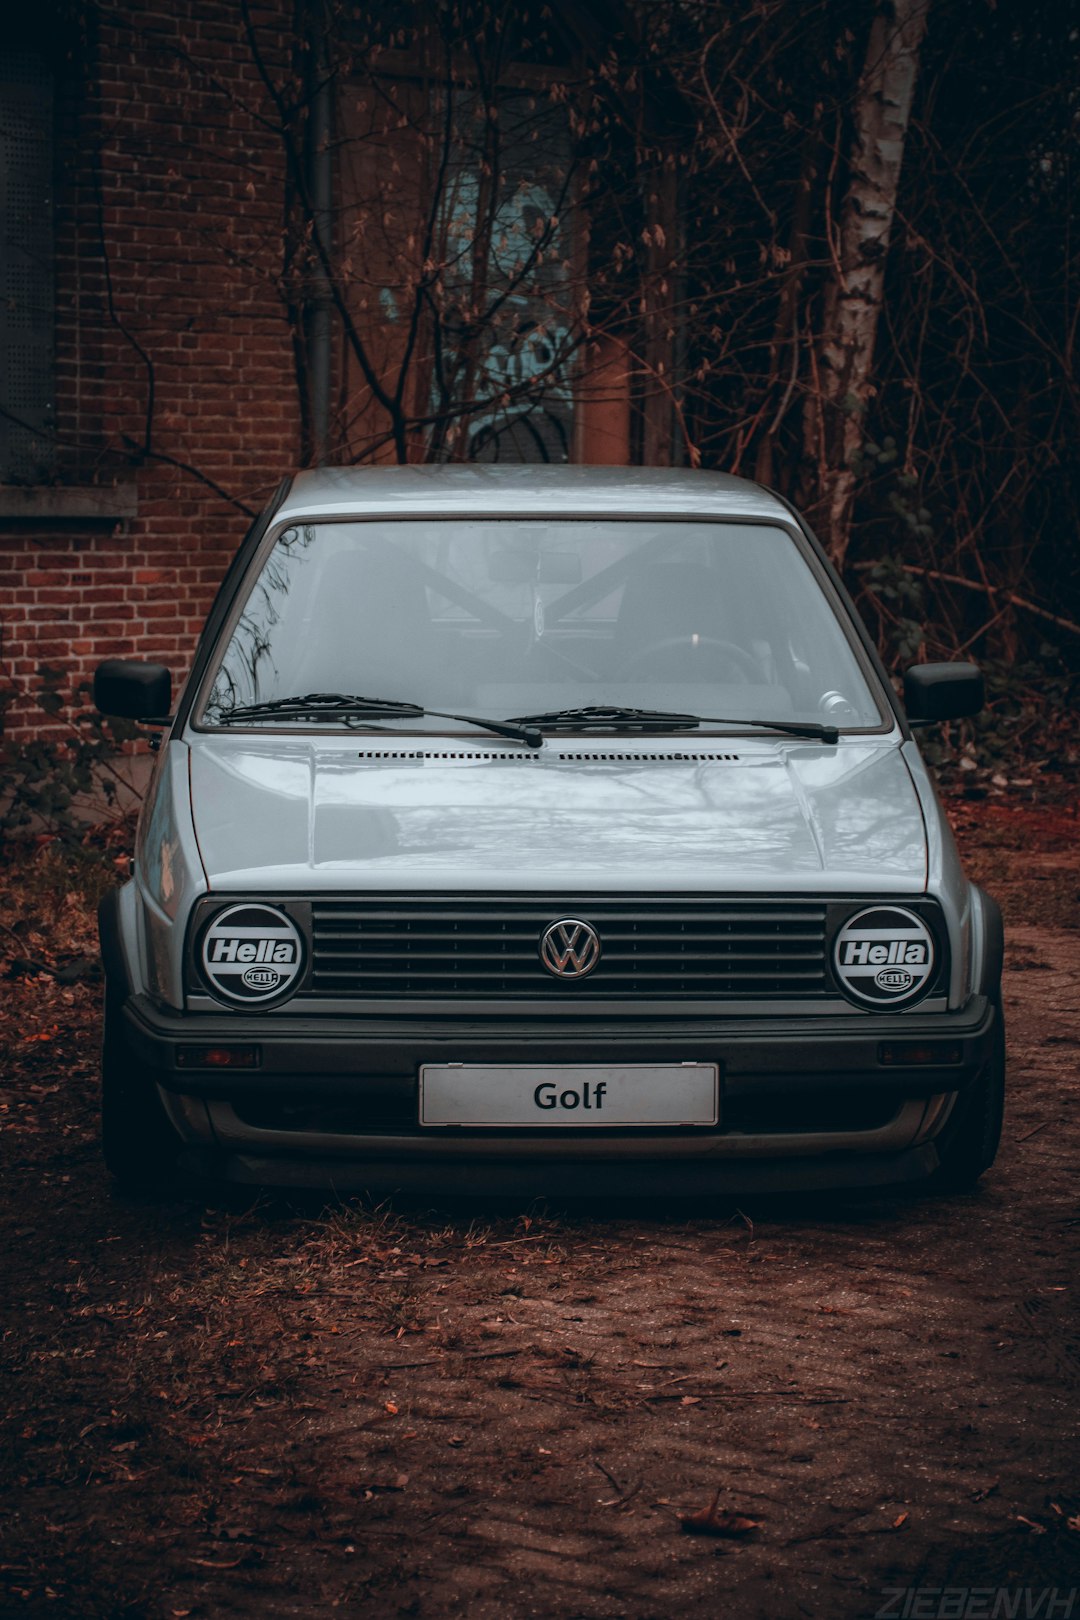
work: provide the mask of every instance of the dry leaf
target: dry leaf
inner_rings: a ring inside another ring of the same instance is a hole
[[[681,1516],[681,1529],[686,1533],[731,1538],[746,1537],[761,1527],[759,1522],[738,1514],[719,1509],[719,1503],[722,1492],[718,1490],[709,1508],[694,1514]]]

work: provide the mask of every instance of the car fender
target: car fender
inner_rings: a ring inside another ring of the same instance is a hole
[[[184,938],[192,907],[208,886],[192,819],[189,746],[173,739],[164,748],[140,816],[134,869],[136,921],[143,957],[146,990],[160,1002],[180,1009],[184,1003],[183,970]]]
[[[98,925],[100,948],[105,977],[107,998],[112,1003],[122,1003],[145,988],[145,971],[138,932],[136,906],[137,902],[135,882],[131,880],[109,891],[100,902],[98,909]]]
[[[971,887],[972,904],[971,993],[984,995],[995,1001],[1000,997],[1004,949],[1004,929],[1001,909],[995,900],[974,883]]]

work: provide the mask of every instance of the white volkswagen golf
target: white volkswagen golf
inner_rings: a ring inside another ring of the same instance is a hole
[[[964,875],[911,728],[977,712],[982,678],[969,663],[910,668],[901,707],[850,602],[805,524],[783,500],[755,485],[716,474],[585,468],[418,467],[308,472],[284,483],[241,547],[221,588],[174,711],[167,669],[113,659],[96,673],[97,705],[165,731],[138,834],[134,877],[101,908],[107,986],[103,1059],[103,1150],[113,1176],[126,1187],[157,1187],[176,1164],[253,1183],[568,1193],[970,1185],[993,1160],[1001,1128],[1004,1080],[1000,912]]]

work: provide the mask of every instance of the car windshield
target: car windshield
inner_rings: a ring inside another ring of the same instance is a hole
[[[825,721],[843,728],[879,727],[883,719],[835,611],[793,538],[779,527],[722,522],[638,520],[468,520],[443,519],[316,522],[288,527],[278,538],[244,603],[214,675],[201,720],[219,725],[234,709],[320,694],[373,698],[495,717],[538,715],[581,708],[633,708],[770,721]],[[372,729],[447,730],[445,720],[373,713],[347,722]],[[341,714],[288,713],[253,716],[249,724],[319,728],[345,724]]]

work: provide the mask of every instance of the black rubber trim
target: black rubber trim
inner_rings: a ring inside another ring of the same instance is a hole
[[[995,1001],[1000,995],[1004,952],[1004,927],[1002,914],[999,904],[984,890],[977,887],[976,891],[980,897],[984,913],[983,954],[973,977],[978,993]]]
[[[796,523],[828,575],[833,586],[846,610],[861,647],[869,660],[905,739],[912,740],[913,734],[903,706],[897,694],[876,646],[850,593],[819,539],[804,517],[782,493],[764,484],[766,491],[781,503]]]
[[[720,1062],[726,1095],[804,1093],[815,1088],[866,1090],[870,1085],[914,1097],[963,1090],[983,1070],[998,1013],[991,999],[975,996],[960,1013],[869,1015],[857,1020],[838,1018],[647,1021],[629,1029],[624,1021],[585,1029],[571,1020],[376,1019],[185,1015],[162,1011],[143,995],[125,1005],[121,1036],[134,1056],[165,1089],[202,1097],[274,1096],[302,1091],[311,1098],[356,1097],[368,1086],[396,1090],[414,1087],[420,1064],[452,1061],[505,1064],[640,1062]],[[961,1063],[927,1069],[887,1067],[878,1061],[881,1041],[941,1040],[962,1043]],[[177,1045],[253,1044],[260,1047],[261,1067],[253,1071],[176,1069]]]
[[[231,608],[237,586],[268,528],[291,488],[293,480],[291,474],[280,482],[267,506],[253,522],[228,567],[213,602],[198,641],[190,673],[178,704],[170,737],[177,738],[181,736],[206,670],[221,627]]]
[[[240,1154],[225,1159],[214,1170],[226,1180],[251,1185],[333,1188],[337,1192],[388,1191],[431,1195],[586,1197],[703,1197],[748,1193],[829,1193],[917,1183],[931,1175],[939,1163],[933,1142],[892,1154],[824,1154],[818,1157],[765,1160],[698,1159],[669,1161],[530,1160],[517,1163],[461,1159],[367,1160]]]
[[[107,995],[111,1001],[125,1002],[130,999],[133,989],[122,944],[119,910],[121,889],[115,888],[104,896],[98,907],[98,927],[101,956],[105,977]]]

